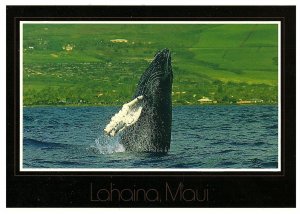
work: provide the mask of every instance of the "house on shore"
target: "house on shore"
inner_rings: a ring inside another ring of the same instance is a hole
[[[203,97],[197,101],[201,103],[199,104],[215,104],[218,102],[216,100],[212,100],[207,97]]]
[[[238,102],[237,100],[237,104],[254,104],[263,103],[264,101],[260,99],[256,99],[244,100],[240,99]]]
[[[125,39],[114,39],[109,41],[112,41],[110,42],[117,43],[126,43],[129,41]]]
[[[253,103],[249,100],[241,100],[237,101],[237,104],[251,104]]]

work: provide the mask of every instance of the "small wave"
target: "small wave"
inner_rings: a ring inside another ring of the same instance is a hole
[[[276,124],[266,127],[269,129],[276,129],[277,130],[278,129],[278,125]]]
[[[252,144],[255,146],[261,146],[266,144],[266,143],[262,141],[259,141]]]
[[[117,138],[111,138],[106,136],[102,136],[95,139],[95,142],[87,149],[97,154],[109,154],[116,153],[125,152],[125,149],[122,144],[119,143],[119,139]]]
[[[25,114],[23,117],[24,119],[24,121],[29,122],[31,122],[35,120],[36,119],[32,116],[29,116]]]
[[[233,167],[238,163],[231,161],[222,161],[216,165],[216,167],[221,168],[228,168]]]
[[[26,145],[36,147],[45,147],[43,148],[47,147],[51,148],[64,147],[68,147],[68,145],[67,144],[57,143],[48,142],[36,140],[34,139],[24,138],[23,142],[25,146]]]
[[[262,163],[262,166],[265,168],[277,168],[278,166],[278,162],[276,161],[272,161],[274,162],[268,162]]]
[[[231,149],[226,149],[222,150],[218,152],[215,153],[217,154],[221,154],[228,153],[236,151],[237,150]]]
[[[178,163],[176,164],[172,165],[168,168],[187,168],[187,164],[180,163]]]

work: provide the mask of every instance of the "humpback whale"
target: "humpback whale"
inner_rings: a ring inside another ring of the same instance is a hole
[[[120,111],[111,118],[111,120],[105,128],[104,131],[107,135],[114,136],[119,132],[122,133],[120,142],[124,147],[126,151],[141,152],[159,152],[166,153],[170,149],[172,114],[172,99],[171,95],[173,76],[171,61],[171,52],[167,49],[163,49],[156,54],[153,60],[143,74],[140,79],[135,92],[133,96],[133,100],[123,105]]]

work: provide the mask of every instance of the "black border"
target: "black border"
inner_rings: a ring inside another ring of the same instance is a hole
[[[149,206],[162,207],[279,207],[295,207],[296,195],[296,138],[295,134],[296,122],[296,95],[296,74],[295,70],[296,62],[296,6],[171,6],[22,6],[7,6],[7,207],[14,207],[120,207],[145,207]],[[28,20],[73,21],[101,21],[105,20],[138,21],[162,20],[173,21],[183,20],[198,21],[280,21],[282,29],[281,40],[282,46],[281,61],[282,127],[281,133],[282,141],[281,155],[282,157],[281,172],[19,172],[19,153],[18,149],[19,133],[19,22]],[[119,188],[156,188],[163,194],[166,182],[171,185],[177,185],[183,183],[188,188],[196,188],[200,187],[207,188],[210,193],[210,200],[203,202],[188,202],[180,200],[173,202],[163,200],[158,202],[140,201],[133,202],[117,201],[102,203],[91,201],[91,188],[100,184],[106,186],[112,183]]]

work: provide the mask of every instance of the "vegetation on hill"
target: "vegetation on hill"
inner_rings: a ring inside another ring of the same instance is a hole
[[[250,101],[250,103],[276,103],[278,95],[278,50],[277,25],[273,24],[115,24],[23,24],[23,101],[25,106],[40,105],[120,105],[130,100],[140,77],[151,61],[158,50],[168,47],[172,53],[172,63],[174,75],[173,90],[173,103],[179,105],[194,105],[200,103],[200,99],[204,97],[215,102],[228,104],[243,101]]]

